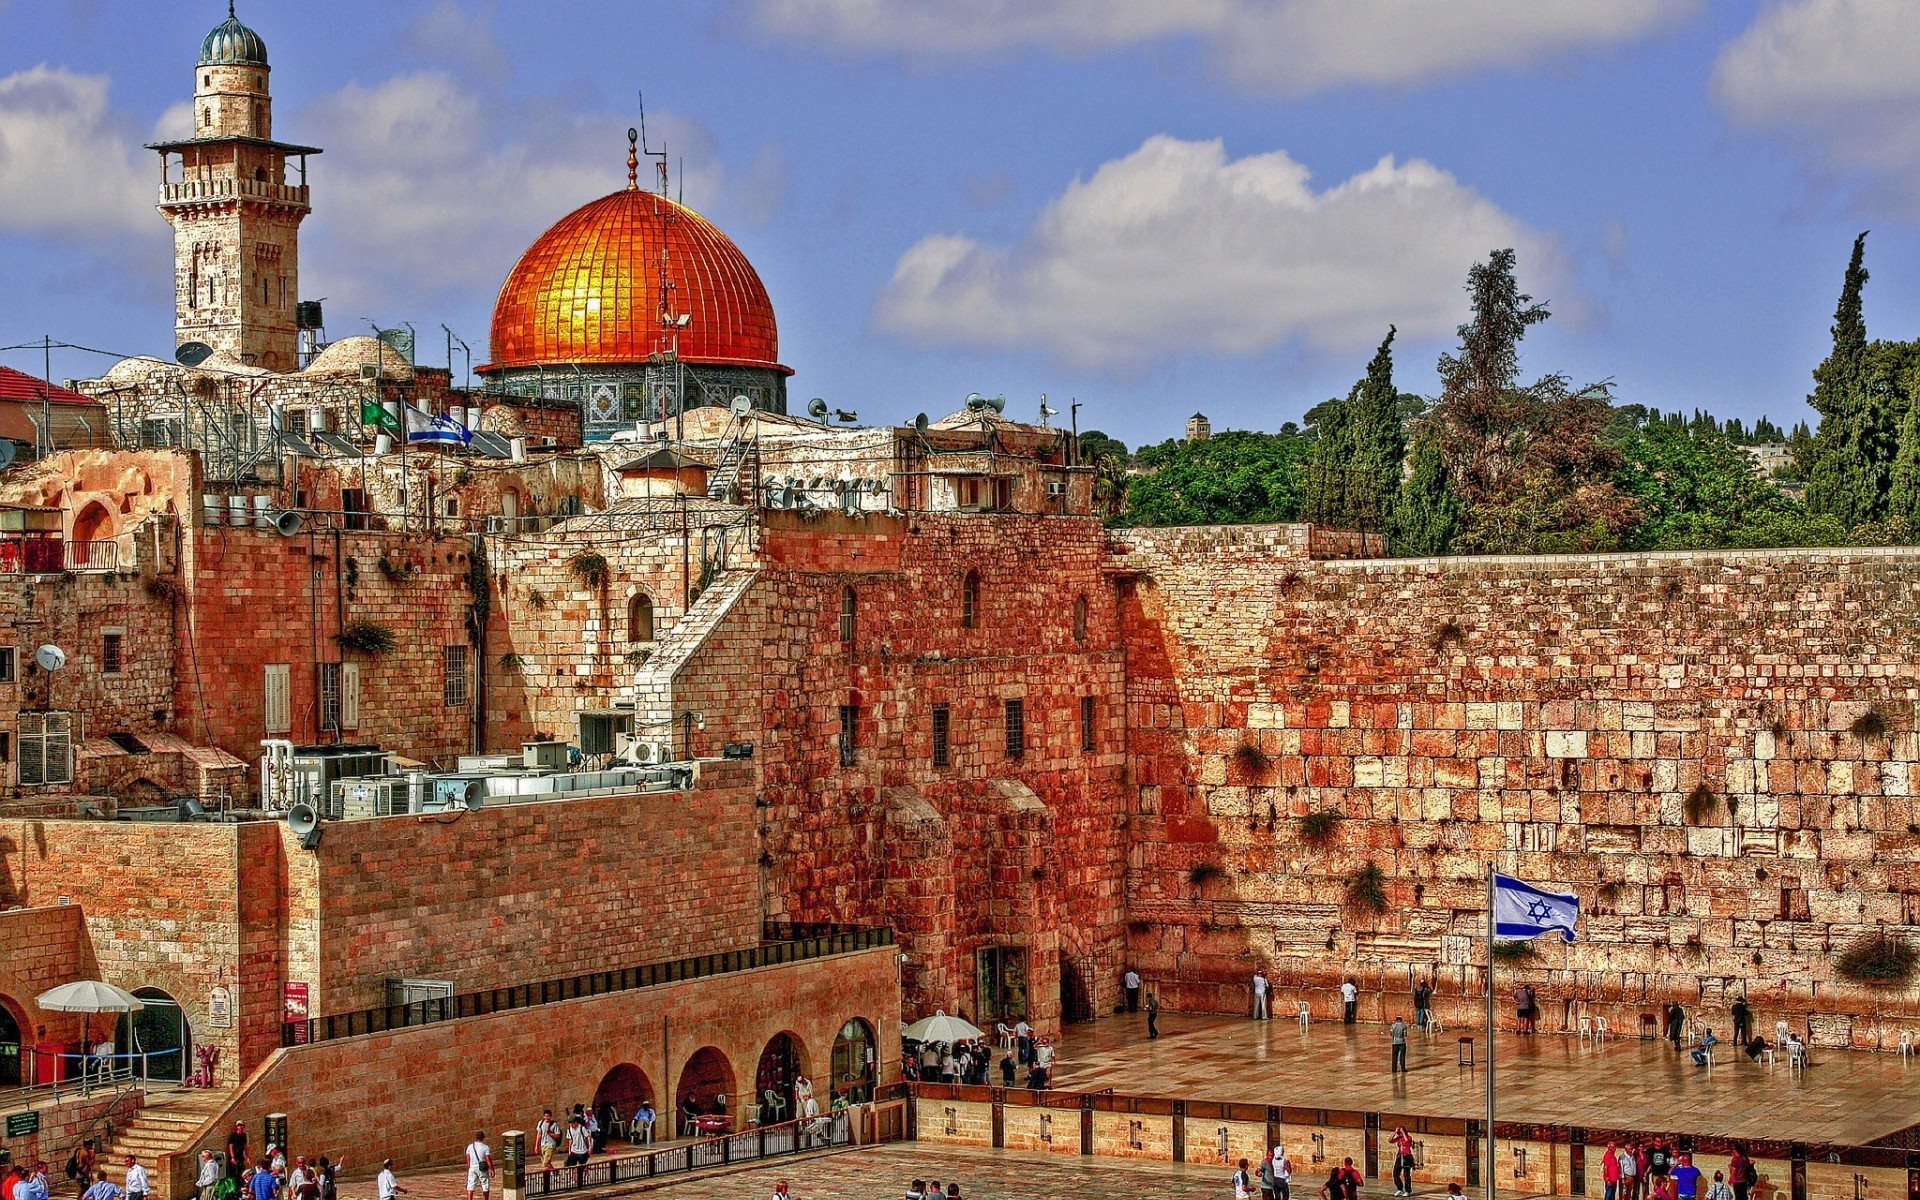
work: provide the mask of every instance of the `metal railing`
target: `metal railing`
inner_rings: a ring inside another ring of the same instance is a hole
[[[3,1048],[15,1050],[23,1080],[42,1080],[0,1090],[0,1106],[44,1097],[85,1096],[98,1092],[119,1094],[151,1081],[154,1068],[175,1068],[161,1080],[168,1084],[179,1084],[180,1049],[118,1054],[67,1053],[8,1043]]]
[[[770,923],[763,928],[763,944],[753,947],[443,997],[398,1005],[388,1005],[288,1022],[282,1025],[282,1046],[292,1046],[514,1010],[574,999],[628,991],[893,945],[892,929],[820,924]]]
[[[536,1196],[620,1184],[690,1171],[845,1146],[852,1143],[852,1110],[843,1110],[676,1145],[643,1154],[606,1158],[580,1166],[527,1170],[524,1195]]]
[[[209,179],[191,179],[179,182],[170,182],[163,185],[163,203],[178,203],[202,200],[222,200],[242,197],[308,206],[310,197],[309,186],[280,184],[263,181],[222,177]]]
[[[0,575],[55,574],[78,572],[111,572],[119,568],[119,544],[112,539],[73,541],[50,537],[46,538],[8,536],[0,538]]]

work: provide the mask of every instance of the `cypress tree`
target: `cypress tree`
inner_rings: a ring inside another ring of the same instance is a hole
[[[1399,396],[1393,381],[1392,344],[1397,331],[1392,325],[1369,364],[1365,378],[1358,384],[1349,400],[1348,436],[1352,447],[1350,465],[1370,509],[1366,524],[1375,529],[1391,518],[1401,486],[1407,443],[1399,409]]]
[[[1399,490],[1390,530],[1390,552],[1411,558],[1448,554],[1460,524],[1461,503],[1453,484],[1438,437],[1431,429],[1422,432],[1414,441],[1410,473]]]
[[[1898,432],[1893,427],[1900,415],[1889,412],[1871,377],[1862,296],[1869,274],[1864,265],[1864,233],[1855,240],[1832,327],[1833,345],[1829,357],[1814,370],[1816,387],[1808,402],[1821,417],[1808,449],[1806,505],[1811,512],[1831,515],[1848,528],[1885,516],[1890,471]]]

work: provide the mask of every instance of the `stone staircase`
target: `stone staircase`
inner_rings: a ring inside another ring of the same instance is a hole
[[[223,1111],[232,1097],[232,1089],[167,1089],[148,1092],[146,1107],[118,1115],[110,1121],[111,1135],[100,1162],[110,1165],[110,1177],[118,1179],[118,1169],[126,1154],[134,1154],[151,1173],[162,1156],[182,1152],[207,1120]],[[102,1136],[100,1130],[88,1136]]]

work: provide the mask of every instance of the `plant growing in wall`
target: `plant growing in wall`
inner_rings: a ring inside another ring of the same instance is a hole
[[[1880,738],[1888,733],[1888,723],[1884,714],[1876,707],[1871,707],[1850,724],[1848,732],[1857,740],[1864,741]]]
[[[1874,933],[1862,936],[1847,947],[1836,959],[1836,971],[1844,978],[1866,986],[1892,989],[1904,987],[1910,983],[1920,965],[1920,953],[1910,941],[1891,935],[1883,928]]]
[[[1705,823],[1712,820],[1719,805],[1716,795],[1703,783],[1697,785],[1685,798],[1683,804],[1685,815],[1688,822],[1696,825]]]
[[[1264,775],[1271,763],[1271,758],[1252,736],[1248,734],[1235,748],[1231,754],[1231,760],[1240,775],[1248,781],[1256,780]]]
[[[1347,883],[1346,897],[1350,906],[1375,914],[1383,913],[1387,909],[1389,902],[1386,890],[1387,877],[1384,871],[1371,859],[1353,872]]]
[[[1220,866],[1209,863],[1203,863],[1193,866],[1188,873],[1188,880],[1197,893],[1203,890],[1209,883],[1225,878],[1225,873]]]
[[[148,578],[144,585],[145,592],[150,597],[159,601],[172,602],[180,595],[180,588],[177,582],[170,577],[157,576]]]
[[[1301,839],[1309,844],[1321,846],[1331,841],[1345,816],[1336,809],[1319,809],[1308,812],[1299,819]]]
[[[1502,940],[1496,939],[1491,946],[1493,961],[1499,965],[1518,965],[1528,962],[1537,956],[1537,952],[1531,940]]]
[[[394,648],[397,643],[395,634],[391,627],[379,622],[367,619],[359,619],[347,623],[340,633],[336,635],[336,641],[344,648],[374,655],[382,654]]]
[[[585,587],[596,589],[605,585],[610,577],[609,565],[606,558],[598,552],[583,549],[575,553],[569,561],[569,569],[577,581]]]
[[[419,566],[409,562],[398,562],[391,559],[383,551],[376,562],[382,574],[390,583],[405,583],[419,574]]]
[[[1442,651],[1450,647],[1462,644],[1464,640],[1464,631],[1456,621],[1450,619],[1439,625],[1432,636],[1431,645],[1435,651]]]
[[[500,668],[507,671],[517,670],[524,666],[525,660],[519,653],[508,652],[500,655],[497,661]]]
[[[530,588],[528,592],[528,602],[537,610],[542,610],[546,605],[546,599],[543,593],[538,590]]]

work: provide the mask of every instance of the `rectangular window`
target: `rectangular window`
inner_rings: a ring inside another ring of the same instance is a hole
[[[366,531],[369,527],[365,490],[356,488],[343,488],[341,492],[341,505],[346,529],[352,531]]]
[[[950,765],[950,749],[949,745],[950,713],[948,705],[939,704],[932,707],[932,764],[937,767],[945,767]]]
[[[342,663],[340,678],[340,724],[342,729],[356,729],[360,723],[360,669],[357,663]]]
[[[444,701],[446,708],[465,707],[469,698],[469,688],[467,672],[468,647],[461,645],[443,646],[444,684]]]
[[[1094,730],[1095,702],[1093,696],[1083,696],[1080,703],[1080,716],[1081,750],[1087,754],[1095,750],[1095,735]]]
[[[102,636],[102,652],[101,665],[102,673],[108,675],[117,675],[123,671],[123,631],[116,629],[104,630]]]
[[[1024,754],[1025,746],[1024,701],[1017,699],[1005,700],[1004,712],[1006,757],[1011,758],[1019,758]]]
[[[839,724],[838,743],[840,766],[850,767],[856,764],[856,735],[858,715],[858,707],[853,705],[840,705],[839,710]]]
[[[290,709],[290,664],[267,664],[264,668],[263,701],[263,726],[266,734],[284,734],[291,730]]]
[[[22,786],[65,785],[72,783],[72,764],[73,716],[66,712],[23,713],[18,715],[19,763],[18,781]]]
[[[0,647],[0,683],[14,683],[17,679],[17,651],[14,646]]]
[[[338,732],[342,727],[341,701],[342,697],[342,664],[337,662],[319,663],[320,678],[320,729]]]
[[[1028,1006],[1025,949],[1018,947],[985,947],[976,952],[976,1007],[983,1020],[1012,1022],[1028,1016]]]

